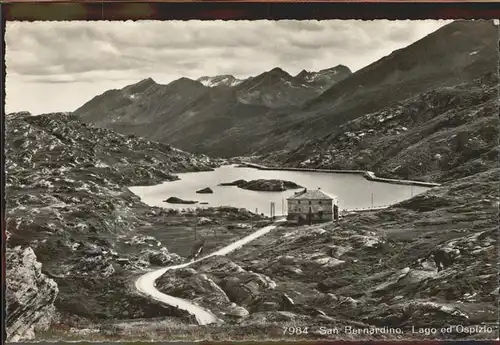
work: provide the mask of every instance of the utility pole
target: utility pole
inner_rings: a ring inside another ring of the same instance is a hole
[[[371,206],[373,209],[374,205],[374,193],[371,193]]]
[[[270,205],[270,215],[273,221],[275,218],[275,202],[272,202],[271,200]]]
[[[194,228],[195,232],[194,230],[195,234],[194,232],[195,238],[195,242],[197,239],[197,223],[198,221],[197,216],[197,212],[195,208],[195,223]]]

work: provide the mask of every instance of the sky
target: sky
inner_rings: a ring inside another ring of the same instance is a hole
[[[284,20],[280,21],[262,21],[163,21],[87,22],[83,21],[53,22],[7,22],[5,38],[6,44],[6,112],[28,111],[34,114],[63,111],[73,111],[97,95],[111,89],[118,89],[149,77],[161,84],[166,84],[181,77],[196,79],[202,76],[231,74],[239,78],[254,76],[279,66],[293,76],[303,70],[316,71],[342,64],[347,66],[354,72],[389,54],[393,51],[407,46],[431,33],[449,22],[433,20],[417,21],[395,21],[383,20],[369,21],[347,20],[307,21]]]

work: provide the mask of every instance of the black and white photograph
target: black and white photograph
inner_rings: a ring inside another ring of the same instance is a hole
[[[107,341],[426,340],[489,340],[498,338],[499,281],[498,277],[499,143],[499,20],[379,20],[125,21],[7,21],[5,32],[5,135],[6,321],[7,341]]]

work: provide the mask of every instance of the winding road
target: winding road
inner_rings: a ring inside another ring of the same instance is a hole
[[[273,224],[260,229],[251,234],[228,245],[204,257],[197,260],[178,265],[166,267],[146,273],[137,279],[135,283],[135,287],[140,293],[153,299],[186,311],[195,316],[197,321],[201,325],[222,322],[211,312],[187,300],[162,293],[156,289],[155,284],[156,280],[167,271],[186,267],[206,259],[213,256],[224,256],[276,228],[277,223],[285,221],[282,219],[277,221]]]

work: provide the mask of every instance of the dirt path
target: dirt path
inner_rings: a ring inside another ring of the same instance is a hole
[[[278,220],[272,225],[260,229],[249,235],[226,246],[220,249],[215,252],[197,260],[178,265],[166,267],[153,271],[147,273],[138,278],[135,283],[136,289],[141,293],[151,298],[186,311],[195,316],[200,325],[204,325],[212,323],[222,322],[222,320],[218,319],[213,313],[187,300],[162,293],[156,289],[155,284],[156,280],[167,271],[186,267],[213,256],[224,256],[276,228],[277,224],[285,220]]]

